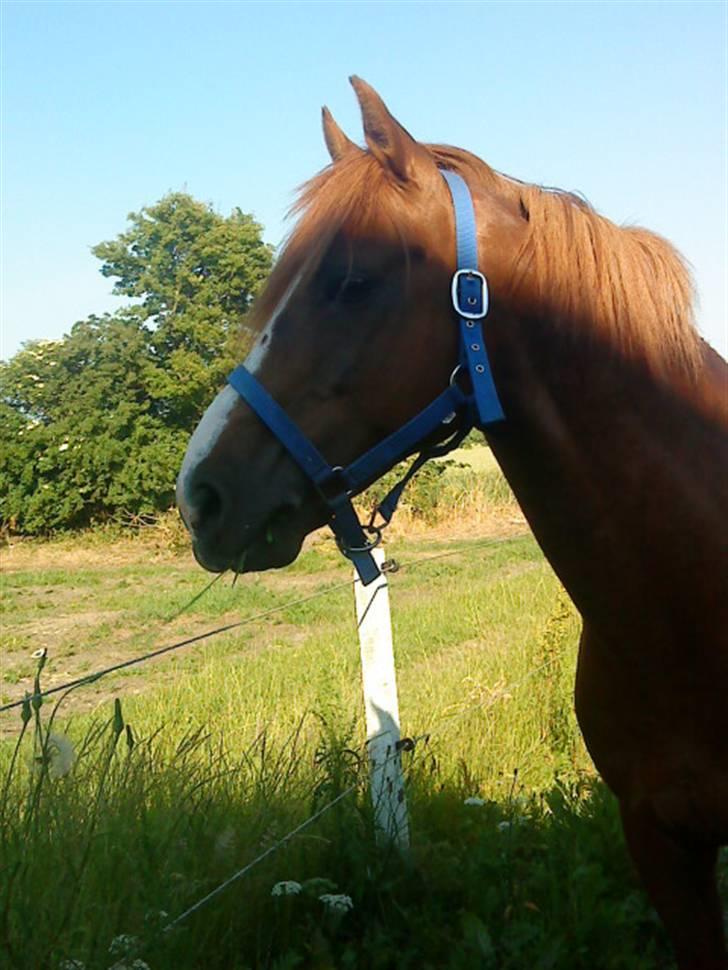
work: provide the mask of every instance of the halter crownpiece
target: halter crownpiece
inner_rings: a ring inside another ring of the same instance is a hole
[[[506,419],[496,390],[480,324],[488,313],[488,291],[486,278],[478,270],[477,228],[471,194],[465,181],[457,173],[441,170],[451,194],[455,217],[457,260],[457,268],[452,281],[452,302],[460,321],[461,364],[470,376],[478,419],[472,423],[480,428]]]
[[[488,291],[486,277],[478,270],[476,221],[470,191],[461,176],[451,171],[440,170],[450,190],[455,215],[457,266],[451,285],[452,304],[459,319],[460,337],[459,362],[446,389],[416,416],[346,467],[331,466],[281,407],[244,365],[238,365],[227,380],[285,448],[310,480],[329,510],[329,522],[340,549],[354,564],[360,579],[366,586],[381,574],[370,550],[381,540],[381,528],[376,525],[377,514],[388,525],[407,483],[428,459],[446,454],[459,445],[473,427],[481,428],[506,420],[495,385],[483,337],[482,322],[488,312]],[[404,477],[375,509],[368,524],[362,526],[350,500],[415,450],[436,431],[459,417],[452,435],[445,442],[422,450]],[[460,387],[460,375],[469,377],[471,389],[468,393]]]

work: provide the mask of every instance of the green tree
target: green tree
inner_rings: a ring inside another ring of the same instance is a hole
[[[114,292],[140,300],[134,309],[149,332],[149,370],[146,383],[156,410],[168,425],[189,429],[237,359],[246,354],[244,320],[253,299],[271,269],[272,249],[261,240],[261,228],[251,217],[237,209],[225,220],[208,207],[184,193],[171,193],[155,205],[129,215],[130,228],[113,240],[98,244],[92,251],[103,263],[101,273],[115,280]]]
[[[176,193],[130,217],[131,227],[116,239],[95,247],[104,275],[116,278],[115,291],[137,300],[116,313],[79,321],[62,340],[28,342],[0,371],[0,521],[7,527],[30,534],[84,526],[120,513],[154,513],[172,504],[175,478],[189,433],[234,362],[245,353],[245,315],[271,264],[271,249],[262,242],[260,226],[237,209],[227,220],[187,195]]]

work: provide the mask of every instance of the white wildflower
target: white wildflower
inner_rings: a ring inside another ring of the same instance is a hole
[[[279,881],[272,887],[271,896],[297,895],[302,891],[302,885],[298,882],[293,880]]]
[[[161,924],[166,922],[169,918],[169,913],[164,910],[154,910],[146,913],[144,919],[147,924]]]
[[[113,939],[109,947],[109,953],[113,956],[125,956],[129,954],[138,947],[140,942],[138,938],[129,934],[121,934]]]
[[[75,749],[69,738],[64,735],[51,733],[47,743],[47,753],[49,761],[49,774],[51,778],[62,778],[71,771],[76,759]]]
[[[32,659],[42,659],[46,657],[47,653],[47,648],[40,648],[36,650],[31,654]]]
[[[237,841],[236,834],[233,828],[228,826],[218,835],[215,841],[214,851],[217,857],[229,857],[235,850]]]
[[[69,443],[67,441],[58,446],[58,451],[60,452],[67,451],[69,447]]]
[[[333,912],[340,913],[345,913],[352,909],[354,905],[350,896],[342,894],[322,894],[319,898],[326,908]]]
[[[463,804],[467,806],[483,807],[486,803],[484,799],[476,796],[472,796],[465,799]]]
[[[514,817],[510,820],[506,820],[498,823],[497,827],[499,831],[504,832],[515,827],[519,824],[525,823],[529,820],[527,816],[519,815]]]

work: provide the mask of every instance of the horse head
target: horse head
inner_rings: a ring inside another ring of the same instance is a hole
[[[351,78],[361,107],[366,148],[357,147],[341,130],[325,108],[322,127],[332,163],[304,187],[296,209],[300,217],[253,311],[252,324],[259,332],[245,366],[333,466],[345,466],[418,413],[445,386],[458,361],[457,319],[450,298],[450,283],[455,267],[455,230],[452,204],[440,169],[460,163],[469,182],[475,205],[482,262],[492,293],[489,324],[502,313],[499,295],[507,285],[527,221],[516,189],[468,153],[419,144],[390,113],[379,95],[361,79]],[[328,521],[327,506],[292,457],[230,385],[213,400],[190,441],[177,484],[178,507],[192,536],[197,561],[210,570],[258,570],[286,565],[295,559],[306,535]]]

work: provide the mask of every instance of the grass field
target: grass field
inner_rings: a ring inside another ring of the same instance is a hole
[[[56,710],[53,702],[1,714],[0,783],[0,964],[30,970],[144,970],[276,968],[458,968],[640,970],[672,967],[665,941],[626,859],[614,802],[597,780],[576,729],[570,700],[579,622],[532,539],[510,518],[495,538],[472,527],[465,537],[442,537],[435,529],[391,540],[386,551],[402,565],[390,581],[403,734],[419,741],[404,757],[413,846],[406,857],[375,842],[368,796],[357,636],[349,571],[331,541],[319,541],[285,572],[220,581],[178,618],[171,619],[208,581],[186,554],[172,554],[147,543],[21,545],[4,556],[2,703],[31,691],[39,664],[45,689],[192,634],[280,606],[274,615],[74,690]],[[170,932],[162,927],[350,786],[354,789],[319,820]],[[294,880],[302,889],[293,895],[270,894],[280,880]],[[338,910],[325,894],[350,896],[352,909]],[[30,656],[39,647],[49,648],[44,662]]]

